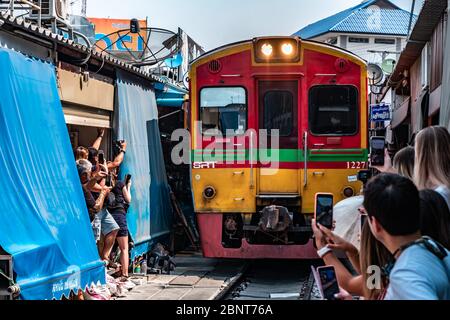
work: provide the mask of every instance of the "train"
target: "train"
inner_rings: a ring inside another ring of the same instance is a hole
[[[359,193],[362,184],[357,178],[357,174],[368,167],[368,86],[366,61],[350,52],[331,45],[294,37],[260,37],[230,44],[203,54],[190,64],[189,78],[190,104],[188,112],[191,141],[191,183],[194,206],[204,256],[214,258],[253,259],[317,259],[317,253],[313,246],[311,222],[314,215],[315,195],[321,192],[333,194],[334,204]]]

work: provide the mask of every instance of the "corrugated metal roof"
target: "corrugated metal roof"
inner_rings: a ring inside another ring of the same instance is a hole
[[[183,91],[186,91],[177,85],[161,77],[148,73],[121,60],[113,57],[105,53],[101,53],[73,41],[65,38],[61,35],[54,34],[48,29],[36,25],[22,18],[12,16],[9,14],[0,12],[0,28],[10,27],[20,29],[24,32],[29,34],[57,44],[79,53],[83,53],[90,56],[90,59],[95,59],[101,63],[99,64],[108,64],[117,68],[127,71],[147,80],[171,85]]]
[[[349,16],[331,29],[329,31],[341,32],[374,34],[397,35],[407,36],[410,17],[410,13],[404,10],[380,9],[380,23],[375,19],[371,19],[374,13],[372,9],[361,9]]]
[[[403,79],[403,71],[409,69],[420,56],[425,45],[431,39],[434,29],[442,18],[442,15],[447,7],[447,0],[426,0],[411,33],[406,46],[403,51],[391,76],[389,84],[392,86],[396,86],[399,81]]]
[[[362,33],[396,35],[407,35],[407,31],[409,23],[410,13],[397,7],[389,1],[383,1],[390,4],[395,9],[388,9],[384,8],[380,9],[381,13],[381,24],[376,23],[372,24],[370,18],[373,14],[373,10],[368,8],[373,5],[377,4],[380,0],[372,0],[370,1],[365,1],[358,5],[316,22],[305,27],[294,34],[305,39],[310,39],[329,32]]]

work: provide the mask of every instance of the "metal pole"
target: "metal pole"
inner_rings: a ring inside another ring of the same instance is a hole
[[[38,10],[41,10],[41,7],[27,0],[17,0],[20,2],[28,5]],[[41,1],[38,2],[41,3]]]
[[[87,13],[87,0],[82,0],[82,6],[81,15],[85,17],[86,17]]]
[[[38,26],[41,27],[42,25],[42,0],[39,0],[39,9],[38,22]]]
[[[9,12],[10,10],[10,15],[13,16],[14,14],[14,10],[15,0],[10,0],[10,7]]]
[[[413,0],[412,3],[411,11],[410,15],[409,24],[407,32],[407,37],[409,38],[410,33],[411,31],[412,21],[414,13],[415,3],[417,1]]]

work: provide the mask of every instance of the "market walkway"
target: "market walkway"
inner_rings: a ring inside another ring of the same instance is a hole
[[[236,277],[243,271],[244,266],[244,262],[234,260],[204,259],[200,253],[181,253],[174,258],[177,265],[176,270],[170,275],[149,275],[145,278],[141,277],[143,284],[136,287],[128,293],[126,297],[118,298],[118,300],[212,300]],[[137,283],[136,278],[132,280]]]

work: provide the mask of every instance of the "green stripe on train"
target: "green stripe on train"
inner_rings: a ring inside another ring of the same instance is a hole
[[[278,162],[274,159],[279,159],[279,162],[304,162],[305,160],[303,150],[288,149],[263,149],[259,150],[255,150],[252,157],[250,157],[250,150],[220,150],[211,151],[199,150],[194,150],[191,158],[193,162],[234,162],[256,160],[263,162]],[[308,162],[338,162],[359,161],[363,162],[368,160],[368,149],[325,149],[321,150],[308,150]]]

